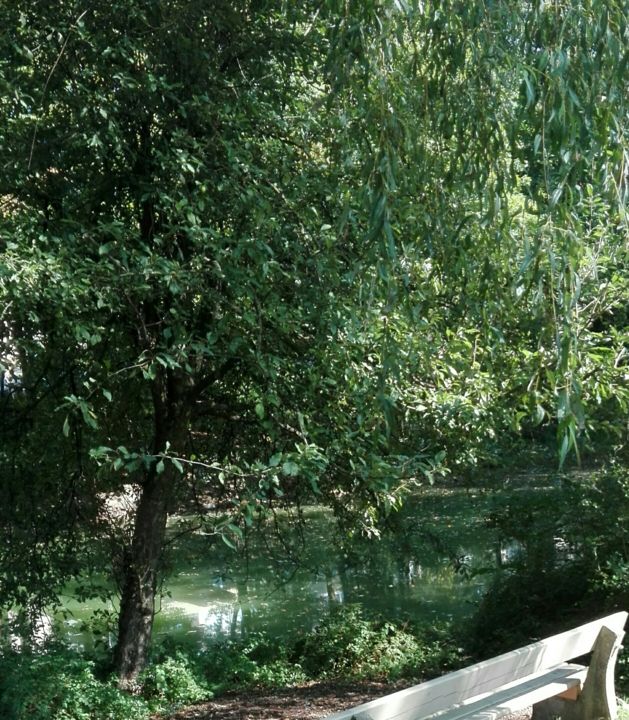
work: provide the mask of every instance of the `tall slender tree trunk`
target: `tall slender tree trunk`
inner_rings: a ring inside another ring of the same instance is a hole
[[[174,468],[169,467],[161,474],[152,473],[144,485],[137,509],[132,544],[125,563],[118,627],[118,639],[115,651],[115,663],[121,687],[130,689],[147,663],[153,624],[160,562],[166,529],[169,501],[172,491]]]
[[[179,471],[167,460],[158,472],[158,464],[154,463],[145,476],[136,512],[132,542],[124,562],[122,589],[118,622],[118,639],[113,657],[121,688],[132,689],[147,663],[153,626],[160,568],[168,517],[175,489],[180,478]],[[154,422],[153,453],[162,453],[168,444],[173,449],[182,447],[187,425],[187,415],[180,406],[180,389],[170,373],[168,377],[160,377],[153,385]]]

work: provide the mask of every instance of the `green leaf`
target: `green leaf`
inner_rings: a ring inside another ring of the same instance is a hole
[[[536,155],[539,151],[541,145],[542,139],[542,138],[541,134],[537,133],[535,136],[533,146],[534,152]]]
[[[178,470],[180,474],[184,474],[184,468],[182,464],[179,460],[179,459],[172,457],[174,458],[170,458],[172,463],[177,470]]]
[[[535,91],[533,83],[528,73],[524,73],[524,80],[526,92],[527,104],[527,108],[533,105],[535,101]]]
[[[563,193],[563,186],[560,185],[554,190],[551,196],[550,202],[551,208],[557,205]]]
[[[282,471],[284,475],[289,476],[296,476],[299,474],[300,470],[299,466],[292,461],[286,461],[282,466]]]
[[[241,540],[244,538],[243,532],[241,528],[239,526],[232,523],[228,523],[226,527],[238,538]]]
[[[222,540],[230,549],[235,550],[237,549],[236,545],[223,533],[222,532],[220,536]]]
[[[567,430],[563,434],[563,436],[560,448],[559,461],[559,469],[562,469],[570,449],[570,443],[571,439],[570,434]]]

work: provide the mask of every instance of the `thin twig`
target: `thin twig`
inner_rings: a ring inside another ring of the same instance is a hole
[[[77,19],[68,32],[61,49],[47,77],[43,90],[41,103],[42,105],[46,96],[49,84],[53,74],[59,63],[69,40],[72,30],[81,20],[87,14],[88,10],[85,10]],[[39,116],[36,120],[29,156],[28,169],[29,171],[31,168],[39,122]]]

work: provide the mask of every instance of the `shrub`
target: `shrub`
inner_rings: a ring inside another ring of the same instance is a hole
[[[150,665],[140,676],[140,681],[142,688],[142,697],[146,699],[153,710],[166,710],[170,711],[182,705],[193,704],[210,698],[214,695],[202,677],[199,670],[188,657],[179,652],[173,657],[167,658],[161,662]]]
[[[130,696],[118,690],[113,679],[102,682],[95,677],[93,663],[66,651],[53,650],[46,653],[36,654],[5,651],[0,659],[0,716],[14,720],[142,720],[148,716],[148,706],[142,699]]]
[[[588,579],[585,570],[581,564],[574,562],[540,572],[523,566],[501,573],[488,588],[473,620],[470,636],[470,650],[475,656],[485,657],[508,651],[530,642],[534,639],[562,630],[564,625],[570,625],[571,613],[576,623],[580,622],[579,608],[588,590]]]
[[[289,662],[286,658],[257,666],[252,676],[254,684],[265,687],[273,687],[277,688],[297,685],[306,682],[308,678],[299,664]]]
[[[256,633],[241,641],[225,641],[212,644],[204,654],[201,659],[205,676],[214,683],[217,683],[221,690],[228,688],[249,686],[284,687],[301,683],[307,680],[306,675],[299,664],[291,661],[287,645],[272,639],[263,633]]]
[[[255,686],[284,687],[323,677],[362,678],[384,678],[413,677],[439,674],[457,664],[460,652],[448,627],[419,630],[365,618],[359,605],[339,608],[296,644],[282,643],[263,634],[255,634],[242,641],[226,641],[213,644],[203,654],[190,647],[186,653],[169,642],[155,646],[151,665],[139,676],[139,696],[131,696],[118,689],[114,678],[104,676],[93,662],[60,645],[51,645],[39,653],[0,651],[0,716],[17,720],[144,720],[152,714],[171,711],[180,706],[197,703],[212,697],[212,691]]]
[[[461,652],[452,634],[435,629],[413,630],[392,624],[365,619],[360,605],[342,606],[331,613],[310,633],[295,646],[295,657],[311,677],[353,677],[365,679],[411,677],[439,674],[457,664]]]
[[[365,660],[370,655],[376,640],[375,632],[368,621],[364,619],[360,605],[348,605],[335,609],[297,645],[297,656],[307,673],[313,677],[350,675],[359,675]]]
[[[477,656],[487,656],[511,649],[537,638],[600,615],[607,610],[626,607],[629,595],[629,471],[622,464],[612,461],[601,471],[558,479],[552,488],[526,488],[515,494],[497,500],[488,519],[503,541],[516,541],[523,550],[490,584],[473,621],[470,650]],[[621,659],[619,666],[619,687],[628,687],[627,669]]]

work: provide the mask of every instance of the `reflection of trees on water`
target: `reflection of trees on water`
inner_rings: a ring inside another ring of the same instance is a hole
[[[340,579],[339,573],[330,565],[325,565],[325,575],[326,595],[329,607],[332,608],[344,602],[345,596]]]
[[[421,620],[471,614],[494,570],[511,566],[536,557],[558,563],[575,551],[552,532],[543,538],[532,535],[526,538],[510,539],[485,523],[482,509],[456,500],[449,505],[443,500],[414,511],[412,505],[405,516],[400,516],[379,541],[369,541],[355,537],[349,542],[336,534],[331,516],[324,511],[310,517],[310,525],[304,529],[304,550],[299,557],[282,555],[282,545],[272,546],[268,537],[262,543],[252,533],[241,558],[229,550],[209,554],[202,538],[188,537],[186,546],[177,546],[173,555],[180,563],[179,574],[174,574],[168,586],[173,599],[164,599],[164,612],[160,615],[158,624],[161,634],[196,634],[201,642],[210,635],[238,640],[264,630],[271,636],[283,636],[312,628],[330,609],[343,604],[360,604],[369,612],[389,618]]]
[[[514,564],[516,562],[521,558],[523,551],[522,545],[517,540],[506,541],[497,540],[494,546],[494,553],[496,565],[499,568],[507,567]]]
[[[252,530],[241,557],[227,549],[208,551],[204,538],[187,535],[173,549],[173,563],[179,563],[179,569],[166,584],[173,598],[164,600],[158,624],[160,634],[196,634],[203,643],[203,637],[216,636],[238,640],[264,630],[271,636],[283,636],[315,626],[330,608],[344,604],[362,604],[366,611],[392,618],[430,619],[472,612],[483,578],[474,574],[475,568],[499,565],[495,533],[482,524],[482,513],[475,507],[460,502],[447,506],[441,501],[435,508],[409,509],[405,516],[400,516],[379,541],[369,541],[356,537],[349,542],[336,533],[332,516],[324,510],[312,515],[304,532],[303,552],[298,557],[284,554],[281,542],[273,545],[269,537],[258,539]],[[452,518],[463,511],[455,527]],[[427,516],[432,524],[417,521]]]
[[[231,637],[235,639],[238,635],[243,639],[251,632],[253,624],[253,619],[252,608],[249,599],[249,595],[248,584],[246,580],[241,580],[237,585],[239,602],[234,608],[232,618]]]

